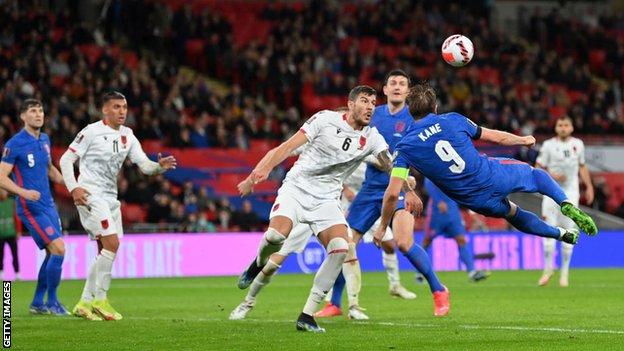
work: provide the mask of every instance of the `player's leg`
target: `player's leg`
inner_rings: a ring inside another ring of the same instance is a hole
[[[278,190],[278,196],[273,205],[270,215],[270,220],[268,228],[264,234],[259,245],[257,255],[244,272],[239,277],[237,285],[240,289],[246,289],[260,272],[262,268],[267,262],[268,258],[274,253],[279,251],[294,226],[299,223],[298,216],[298,210],[302,205],[296,197],[300,192],[294,189],[283,187]]]
[[[301,314],[299,315],[296,326],[297,330],[319,332],[324,332],[325,330],[317,325],[313,317],[317,307],[323,300],[327,292],[332,286],[341,270],[349,248],[347,240],[347,228],[346,224],[335,224],[319,232],[318,238],[327,251],[327,255],[315,276],[313,286]]]
[[[597,227],[591,217],[576,206],[573,201],[568,198],[561,187],[557,184],[547,172],[541,169],[533,168],[531,174],[538,192],[551,198],[559,205],[562,213],[576,223],[579,228],[590,236],[596,235],[598,231]]]
[[[561,243],[561,261],[560,276],[559,285],[562,287],[569,287],[569,269],[574,247],[575,246],[565,243]],[[562,226],[573,227],[574,224],[570,218],[566,217],[559,213],[557,215],[557,219]],[[576,205],[578,202],[578,198],[572,199]]]
[[[276,215],[270,219],[269,226],[267,230],[264,234],[259,245],[257,255],[252,261],[248,267],[240,276],[238,282],[238,287],[241,289],[246,289],[260,272],[267,263],[270,256],[281,249],[283,244],[284,243],[293,227],[293,221],[289,217],[281,215]]]
[[[50,313],[58,315],[68,315],[70,314],[64,306],[58,301],[57,290],[61,280],[62,272],[62,265],[65,253],[65,247],[63,239],[59,237],[52,241],[47,245],[47,249],[50,255],[46,267],[47,291],[47,306],[50,312]]]
[[[17,280],[21,280],[20,273],[19,258],[18,251],[17,237],[12,237],[7,239],[7,241],[11,250],[12,259],[12,263],[15,274],[15,279]]]
[[[542,238],[543,246],[543,250],[544,268],[541,276],[538,282],[538,286],[544,286],[548,284],[554,272],[554,256],[556,245],[556,240],[552,238]],[[558,215],[558,205],[551,199],[545,196],[542,201],[542,216],[547,224],[555,227],[558,223],[557,219]]]
[[[95,295],[96,277],[96,263],[103,248],[101,242],[93,237],[93,239],[97,246],[97,253],[92,262],[89,266],[85,283],[79,302],[76,304],[72,310],[72,314],[75,316],[84,318],[88,320],[97,321],[101,321],[102,319],[99,315],[94,312],[92,304]]]
[[[312,230],[308,224],[297,224],[291,231],[280,250],[270,256],[266,263],[250,285],[248,293],[244,299],[231,313],[229,317],[230,320],[237,320],[244,319],[248,313],[252,310],[256,303],[256,298],[263,288],[269,284],[272,278],[277,272],[287,257],[292,253],[302,251],[307,243],[312,234]]]
[[[30,307],[30,312],[34,314],[44,314],[51,313],[49,306],[49,302],[56,302],[56,289],[58,282],[52,289],[49,285],[57,280],[54,276],[50,278],[50,274],[56,275],[57,270],[60,269],[59,261],[59,257],[55,257],[52,261],[52,256],[60,256],[60,263],[62,264],[64,252],[64,245],[58,245],[60,238],[60,232],[56,231],[49,219],[44,213],[33,213],[28,210],[23,213],[18,213],[23,224],[29,232],[39,248],[46,250],[46,257],[42,263],[39,272],[37,285],[34,297]],[[49,295],[51,291],[54,296],[48,296],[48,304],[44,304],[44,298],[47,291]],[[51,248],[55,252],[50,252]]]
[[[495,209],[492,209],[494,214],[503,213],[507,213],[506,217],[507,221],[517,229],[525,233],[558,240],[564,242],[575,245],[578,240],[578,230],[574,229],[567,229],[552,226],[541,220],[538,216],[531,212],[524,210],[507,199],[505,199],[498,204]]]
[[[434,298],[434,315],[441,316],[447,315],[450,309],[449,294],[448,289],[441,283],[433,270],[429,256],[419,245],[414,243],[413,236],[414,218],[412,214],[403,209],[395,211],[392,221],[392,229],[398,248],[416,269],[423,274],[429,285]]]
[[[407,289],[401,284],[398,258],[396,252],[396,243],[394,239],[394,236],[390,228],[388,227],[381,242],[382,258],[382,262],[387,274],[389,285],[388,291],[391,296],[407,299],[415,299],[417,295]]]

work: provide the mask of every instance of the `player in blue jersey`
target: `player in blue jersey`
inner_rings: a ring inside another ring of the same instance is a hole
[[[49,182],[63,183],[62,174],[51,164],[50,141],[47,135],[41,132],[44,121],[44,114],[41,102],[34,99],[26,99],[20,108],[20,117],[25,125],[23,129],[6,142],[0,164],[0,187],[16,195],[17,211],[19,217],[40,249],[46,249],[46,256],[40,268],[34,297],[29,310],[33,314],[42,314],[69,315],[68,311],[59,301],[57,297],[57,289],[60,282],[65,251],[65,247],[62,237],[61,222],[51,194]],[[44,296],[47,291],[47,303],[44,303]]]
[[[469,280],[475,282],[483,280],[487,278],[489,273],[481,270],[477,271],[474,267],[474,256],[467,242],[465,234],[465,226],[462,219],[459,205],[445,194],[432,182],[428,179],[425,179],[425,188],[429,196],[427,208],[427,216],[425,222],[424,235],[422,246],[426,251],[436,236],[441,235],[447,238],[451,238],[455,240],[458,246],[459,255],[467,270]]]
[[[575,206],[567,197],[564,192],[546,171],[534,168],[525,163],[513,159],[491,158],[479,154],[471,141],[478,139],[504,145],[520,145],[531,146],[536,142],[533,136],[518,136],[505,132],[480,127],[459,113],[437,114],[437,105],[435,91],[426,84],[419,84],[411,89],[408,99],[409,108],[416,121],[405,137],[396,147],[398,153],[392,173],[392,177],[384,196],[381,225],[376,234],[376,242],[381,237],[391,218],[399,198],[400,191],[411,166],[433,182],[446,194],[461,205],[486,216],[504,218],[517,229],[525,233],[552,238],[575,245],[578,240],[578,230],[550,226],[533,213],[523,210],[507,198],[511,192],[538,192],[551,198],[560,206],[563,214],[571,219],[589,236],[597,235],[598,230],[592,218]]]
[[[414,192],[400,193],[399,200],[392,213],[392,230],[394,241],[387,235],[380,241],[384,254],[384,265],[388,271],[396,271],[394,282],[391,274],[390,294],[414,299],[415,295],[401,286],[398,276],[398,261],[394,249],[395,244],[405,256],[427,279],[433,294],[435,307],[434,314],[438,316],[446,315],[449,310],[448,291],[439,281],[432,269],[428,255],[421,247],[414,243],[413,232],[414,223],[413,210],[420,212],[423,204]],[[376,107],[370,125],[376,127],[389,146],[389,151],[393,153],[396,146],[401,140],[414,122],[406,103],[410,82],[409,77],[403,70],[393,70],[385,76],[383,90],[389,103]],[[383,195],[390,179],[388,172],[384,172],[369,164],[366,171],[365,179],[360,190],[349,208],[347,221],[353,232],[353,241],[343,269],[349,285],[347,265],[357,262],[353,243],[358,243],[364,234],[370,230],[373,224],[380,218]],[[316,316],[329,316],[330,309],[340,303],[344,283],[340,285],[340,278],[333,289],[332,302],[322,310],[318,312]],[[416,198],[419,208],[413,209],[407,209],[405,205],[408,201],[406,197]]]

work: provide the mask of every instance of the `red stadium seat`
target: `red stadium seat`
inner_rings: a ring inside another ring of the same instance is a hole
[[[137,204],[133,204],[122,202],[121,206],[121,210],[123,214],[123,220],[125,224],[141,223],[146,221],[147,215],[147,210],[141,205]]]

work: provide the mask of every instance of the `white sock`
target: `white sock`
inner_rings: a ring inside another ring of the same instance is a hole
[[[562,255],[561,272],[561,276],[564,277],[568,277],[569,273],[569,268],[572,255],[573,251],[574,245],[569,244],[565,243],[562,242]]]
[[[322,302],[327,293],[333,285],[342,267],[348,251],[348,245],[346,240],[342,238],[333,238],[327,246],[327,251],[328,253],[324,261],[315,275],[314,282],[308,298],[302,312],[311,316],[317,311],[318,304]]]
[[[258,253],[256,262],[259,267],[264,267],[268,260],[270,256],[280,250],[286,237],[274,229],[273,228],[269,228],[264,234],[258,249]]]
[[[253,281],[250,286],[249,291],[246,297],[246,301],[255,301],[256,297],[264,286],[270,283],[272,277],[275,273],[281,266],[276,264],[269,259],[267,263],[263,269]]]
[[[549,274],[553,272],[553,257],[555,249],[556,241],[555,239],[543,238],[543,243],[544,265],[544,274]]]
[[[107,299],[107,292],[109,289],[111,281],[111,273],[113,264],[116,254],[110,251],[103,249],[98,257],[96,261],[95,299],[98,300]]]
[[[391,287],[395,286],[400,285],[400,279],[398,258],[396,253],[388,254],[382,250],[382,259],[383,265],[386,270],[389,283]]]
[[[95,294],[96,269],[97,260],[100,255],[97,255],[96,257],[89,267],[87,275],[81,298],[81,300],[88,301],[88,302],[92,301]]]
[[[342,266],[342,271],[345,279],[348,298],[349,306],[359,306],[359,294],[361,290],[361,270],[359,262],[356,255],[355,243],[349,243],[349,250]]]

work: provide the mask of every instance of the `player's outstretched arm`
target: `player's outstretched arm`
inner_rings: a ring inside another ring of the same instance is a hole
[[[481,140],[507,146],[514,146],[518,145],[525,146],[531,146],[535,144],[535,138],[532,136],[518,136],[507,132],[481,127]]]
[[[308,140],[304,132],[299,131],[289,139],[267,153],[255,167],[251,174],[251,178],[256,184],[267,179],[268,175],[273,168],[282,162],[292,154],[294,150],[307,143]]]
[[[579,166],[579,172],[582,183],[584,184],[586,189],[585,192],[585,198],[588,204],[589,204],[593,203],[594,197],[594,190],[589,170],[586,164],[584,164]]]
[[[12,172],[13,166],[12,164],[5,162],[0,162],[0,187],[16,195],[31,201],[35,201],[39,200],[40,196],[39,192],[35,190],[28,190],[21,187],[16,184],[9,178],[9,174]]]

